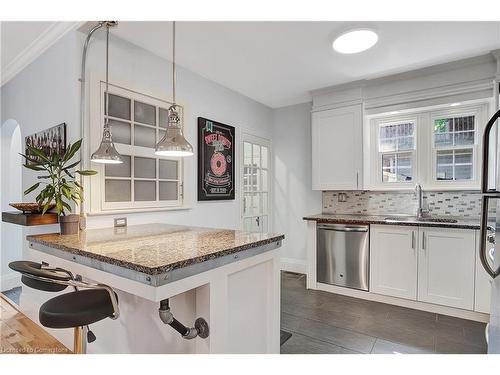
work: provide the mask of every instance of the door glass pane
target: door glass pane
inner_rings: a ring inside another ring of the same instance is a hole
[[[115,180],[105,179],[105,202],[131,202],[131,180]]]
[[[159,184],[159,199],[163,201],[164,200],[177,200],[178,198],[178,183],[173,181],[160,181]]]
[[[243,171],[243,190],[246,192],[251,190],[251,169],[248,167],[244,166]]]
[[[114,143],[126,144],[131,145],[131,127],[130,123],[119,121],[113,120],[109,120],[109,124],[111,128],[112,135]]]
[[[135,201],[156,201],[156,181],[137,181],[137,179],[134,183],[134,197]]]
[[[262,168],[269,168],[268,163],[268,148],[264,146],[262,146],[261,149],[261,154]]]
[[[261,149],[259,145],[253,144],[252,147],[252,152],[253,156],[252,161],[253,166],[258,167],[262,166],[261,165],[260,154],[261,156]]]
[[[134,125],[134,144],[137,146],[152,148],[156,147],[155,146],[156,133],[155,129],[143,126],[138,125]]]
[[[260,225],[261,218],[257,216],[252,218],[252,222],[251,231],[254,232],[261,232]]]
[[[244,166],[249,167],[252,165],[252,146],[250,143],[246,142],[244,142]]]
[[[254,210],[253,214],[258,215],[259,215],[262,213],[261,194],[259,193],[255,193],[253,197],[253,206]]]
[[[268,191],[268,171],[266,170],[261,170],[261,191]]]
[[[109,116],[115,117],[123,119],[130,120],[131,118],[131,100],[127,98],[112,94],[109,94]],[[105,96],[104,104],[106,107],[106,94]]]
[[[267,233],[269,231],[268,222],[268,216],[266,215],[261,217],[261,230],[263,233]]]
[[[252,231],[252,224],[253,218],[245,218],[243,222],[243,230],[246,231]]]
[[[269,212],[268,201],[268,193],[262,193],[262,211],[263,213],[267,213]]]
[[[252,183],[253,185],[252,190],[255,191],[260,191],[261,187],[261,175],[260,171],[262,170],[255,168],[253,168],[252,171]]]
[[[121,164],[105,164],[105,176],[108,177],[131,177],[131,157],[126,155],[121,155],[122,157],[123,163]]]
[[[160,179],[172,179],[177,180],[178,178],[178,161],[174,160],[169,160],[159,159],[159,171]]]
[[[134,177],[141,178],[156,178],[156,159],[151,158],[139,157],[134,157]]]
[[[144,103],[138,101],[134,101],[134,120],[138,122],[155,126],[156,124],[156,110],[154,106]]]
[[[249,194],[245,193],[243,197],[243,214],[244,216],[248,216],[251,215],[252,203],[252,198],[251,194]]]

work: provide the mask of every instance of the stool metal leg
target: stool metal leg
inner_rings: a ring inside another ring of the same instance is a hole
[[[75,327],[74,330],[74,354],[86,354],[86,334],[87,328],[85,327]]]

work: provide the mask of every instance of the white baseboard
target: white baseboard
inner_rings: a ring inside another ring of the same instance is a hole
[[[281,258],[281,270],[291,272],[297,273],[306,274],[307,270],[307,265],[306,260],[297,259],[291,258]]]
[[[416,301],[381,295],[374,293],[326,284],[320,283],[315,283],[315,285],[312,289],[320,290],[337,294],[368,300],[380,302],[424,311],[466,319],[487,323],[489,322],[489,314],[455,308]]]
[[[21,275],[17,273],[11,273],[6,275],[2,275],[1,279],[0,280],[0,291],[6,291],[12,289],[16,287],[21,286]]]

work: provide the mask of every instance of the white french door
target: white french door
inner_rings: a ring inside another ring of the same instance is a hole
[[[243,192],[242,197],[242,226],[244,231],[261,232],[267,232],[271,231],[271,213],[270,209],[271,205],[271,144],[269,140],[247,134],[243,134],[242,139],[242,162],[241,171]]]

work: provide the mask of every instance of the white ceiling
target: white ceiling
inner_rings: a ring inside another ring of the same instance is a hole
[[[279,107],[309,101],[309,91],[315,89],[356,80],[381,76],[482,54],[500,48],[500,22],[374,22],[364,23],[340,22],[177,22],[177,59],[179,64],[199,74],[271,107]],[[166,22],[121,22],[113,33],[162,57],[171,58],[171,24]],[[362,53],[353,55],[342,55],[332,51],[331,42],[334,37],[348,28],[366,26],[374,28],[379,33],[379,41],[375,47]]]
[[[500,22],[255,22],[177,22],[177,59],[179,64],[203,76],[271,107],[279,107],[309,101],[309,91],[315,89],[356,80],[381,76],[482,54],[500,48]],[[9,78],[36,57],[34,51],[40,53],[65,32],[75,26],[70,23],[54,22],[1,22],[1,69],[4,82],[5,72],[9,73]],[[112,33],[167,59],[171,59],[171,22],[128,22],[122,21]],[[348,29],[361,26],[374,28],[379,33],[379,41],[375,47],[362,53],[353,55],[342,55],[332,51],[331,42],[335,36]]]

